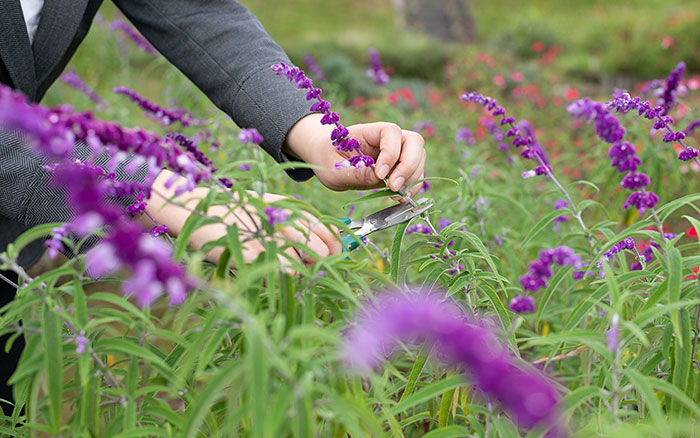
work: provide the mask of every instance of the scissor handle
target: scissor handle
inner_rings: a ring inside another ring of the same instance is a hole
[[[359,244],[355,238],[354,235],[345,235],[341,236],[341,242],[343,245],[343,252],[347,252],[352,251],[360,246],[359,245]]]
[[[345,225],[349,225],[351,223],[351,219],[349,218],[338,218],[338,222],[339,221],[345,224]]]

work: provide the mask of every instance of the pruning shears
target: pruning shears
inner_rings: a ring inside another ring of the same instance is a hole
[[[378,230],[385,229],[408,221],[415,217],[420,215],[425,212],[433,206],[433,202],[426,199],[428,198],[422,198],[417,201],[418,206],[414,207],[409,204],[397,204],[378,211],[358,220],[352,220],[349,218],[339,218],[338,220],[346,224],[350,229],[355,230],[353,235],[341,235],[341,241],[344,247],[343,251],[351,251],[359,247],[358,238],[361,241],[363,237]]]

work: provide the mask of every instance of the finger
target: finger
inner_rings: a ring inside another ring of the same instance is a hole
[[[287,247],[283,252],[286,256],[279,254],[277,256],[281,266],[282,266],[286,273],[290,275],[294,275],[297,273],[292,267],[293,264],[290,259],[300,263],[302,263],[301,258],[298,252],[292,247]]]
[[[409,131],[404,131],[403,144],[401,151],[401,156],[398,164],[391,174],[389,185],[392,190],[396,191],[400,190],[405,186],[407,181],[424,163],[425,159],[424,142],[422,136],[416,133]]]
[[[242,243],[242,251],[243,257],[246,263],[251,263],[256,260],[259,254],[265,250],[262,244],[256,239],[252,239]]]
[[[425,174],[424,167],[425,159],[419,167],[409,179],[407,185],[410,189],[408,194],[412,197],[417,195],[424,183],[420,183],[414,184],[418,180],[425,178]]]
[[[301,222],[303,221],[298,219],[297,224],[304,228],[306,232],[303,232],[291,226],[284,227],[282,230],[282,235],[291,242],[300,243],[306,245],[309,249],[315,253],[314,257],[304,254],[301,259],[306,264],[312,264],[316,262],[315,256],[316,257],[324,258],[330,256],[330,250],[324,241],[316,234],[308,230],[308,226]]]
[[[354,126],[350,128],[351,136],[355,129],[361,128],[360,134],[364,144],[368,148],[364,152],[376,158],[375,171],[376,177],[381,180],[385,178],[396,164],[401,154],[402,140],[402,131],[400,127],[394,123],[382,122],[378,122]]]
[[[329,251],[329,255],[341,254],[343,248],[338,236],[339,232],[336,226],[330,225],[331,226],[325,224],[310,214],[305,213],[305,216],[309,219],[302,219],[300,220],[308,229],[319,237],[327,247]]]

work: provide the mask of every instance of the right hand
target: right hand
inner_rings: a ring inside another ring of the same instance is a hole
[[[243,245],[243,256],[247,263],[254,261],[264,250],[264,246],[258,239],[253,237],[255,231],[262,228],[261,221],[256,210],[249,206],[240,206],[231,212],[227,206],[217,205],[212,207],[206,212],[209,216],[223,218],[222,222],[199,227],[190,237],[190,245],[196,249],[202,248],[206,243],[217,240],[226,235],[226,227],[235,223],[238,227],[240,236],[246,241]],[[173,236],[179,235],[185,222],[200,200],[204,198],[210,189],[198,188],[173,198],[175,188],[184,183],[184,179],[175,182],[169,189],[165,187],[165,182],[174,174],[168,170],[162,170],[152,185],[153,193],[146,209],[149,214],[160,223],[167,226]],[[296,228],[290,225],[278,227],[275,236],[279,246],[283,245],[285,241],[305,244],[320,258],[342,253],[342,245],[338,238],[337,230],[333,227],[329,228],[312,215],[305,213],[305,217],[295,220]],[[290,258],[309,266],[316,262],[315,255],[305,254],[289,246],[283,252]],[[224,250],[219,246],[206,253],[206,258],[213,263],[217,263]],[[273,194],[264,194],[261,199],[266,203],[273,203],[286,197]],[[279,254],[280,262],[291,272],[289,260]],[[185,207],[168,202],[171,198]]]

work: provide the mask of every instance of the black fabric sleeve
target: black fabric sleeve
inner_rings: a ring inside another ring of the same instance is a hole
[[[159,51],[209,97],[214,104],[225,112],[242,128],[256,128],[264,138],[263,148],[278,162],[295,161],[283,153],[282,149],[287,133],[296,122],[309,113],[310,104],[305,99],[305,94],[299,91],[284,78],[275,76],[269,68],[273,63],[290,62],[283,50],[271,39],[255,16],[236,0],[114,0],[115,4]],[[303,181],[314,175],[310,169],[294,169],[288,172],[294,180]]]

